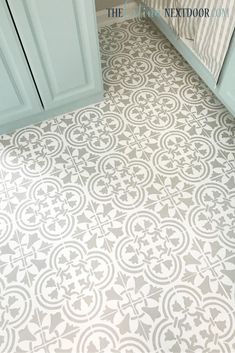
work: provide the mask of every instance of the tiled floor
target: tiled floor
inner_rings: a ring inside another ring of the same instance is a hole
[[[100,39],[106,96],[104,102],[1,137],[0,153],[0,353],[222,353],[235,353],[235,121],[163,36],[147,20],[132,20],[100,30]]]

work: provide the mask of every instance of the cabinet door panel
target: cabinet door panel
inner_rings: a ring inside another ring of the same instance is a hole
[[[22,49],[5,1],[0,1],[0,125],[13,124],[15,120],[19,120],[42,111],[42,107],[32,78]]]
[[[44,105],[47,109],[57,107],[78,100],[80,100],[101,91],[102,87],[101,73],[97,37],[96,20],[93,0],[20,0],[8,0],[32,70],[38,86]]]

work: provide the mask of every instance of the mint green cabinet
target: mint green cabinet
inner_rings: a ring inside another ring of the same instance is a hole
[[[81,102],[90,96],[98,94],[102,92],[102,83],[96,23],[95,5],[93,0],[8,0],[9,4],[11,10],[19,33],[45,109],[53,109],[74,102]]]
[[[95,0],[0,0],[0,134],[9,132],[21,127],[53,117],[97,102],[103,99],[103,89],[95,8]]]
[[[15,122],[41,112],[43,109],[38,96],[36,88],[33,81],[21,46],[5,1],[0,1],[0,126],[3,126],[11,124],[13,126]]]

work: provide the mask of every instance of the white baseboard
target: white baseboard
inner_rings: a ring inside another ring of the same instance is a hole
[[[96,16],[97,14],[97,20],[98,28],[104,27],[104,26],[113,24],[114,23],[121,22],[125,20],[133,18],[138,17],[139,11],[139,6],[137,2],[136,1],[132,1],[132,2],[127,3],[125,9],[126,9],[125,13],[126,12],[124,16],[120,18],[116,17],[108,17],[108,10],[106,9],[98,11],[97,10]]]

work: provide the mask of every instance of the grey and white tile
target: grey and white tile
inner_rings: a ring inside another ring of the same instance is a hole
[[[233,118],[169,42],[151,22],[145,19],[133,19],[102,28],[99,34],[105,93],[103,102],[84,108],[0,137],[0,353],[171,353],[185,352],[232,353],[235,349],[235,260],[235,122]]]

